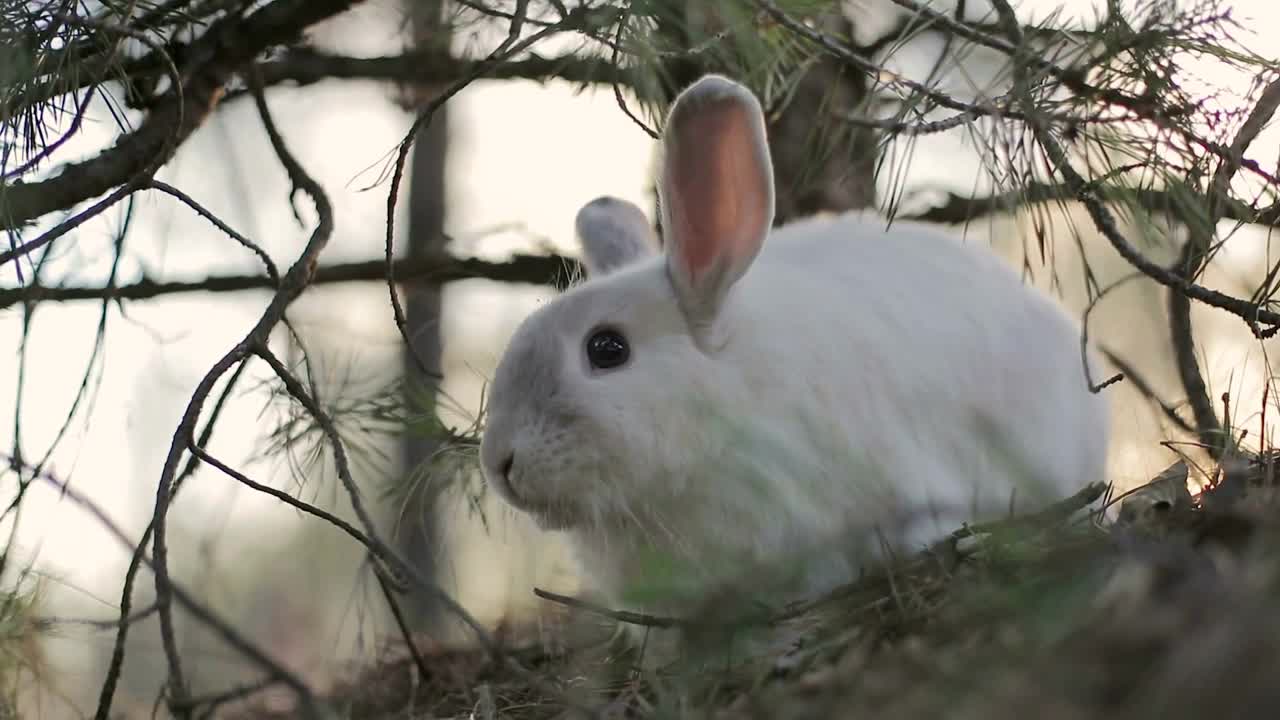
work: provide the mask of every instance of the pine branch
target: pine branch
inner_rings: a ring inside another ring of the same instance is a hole
[[[288,83],[304,86],[329,79],[362,79],[395,81],[425,85],[449,84],[469,75],[482,61],[478,59],[464,59],[437,52],[412,52],[389,56],[362,58],[335,55],[304,48],[290,50],[280,58],[258,64],[265,85]],[[520,79],[539,80],[558,79],[576,83],[620,84],[625,87],[632,86],[627,73],[606,58],[574,55],[551,57],[532,55],[524,59],[503,61],[486,72],[489,79]]]
[[[161,97],[135,131],[125,134],[110,148],[89,160],[65,165],[57,175],[39,182],[0,185],[0,230],[17,229],[49,213],[68,208],[138,179],[146,168],[166,162],[175,151],[205,121],[223,97],[225,84],[233,75],[269,47],[292,41],[308,27],[347,10],[362,0],[276,0],[246,17],[230,16],[220,20],[184,50],[181,68],[184,83]]]
[[[1064,184],[1030,183],[1008,191],[982,197],[967,197],[948,192],[944,202],[916,215],[911,218],[932,222],[954,224],[964,223],[989,214],[1014,211],[1025,206],[1043,203],[1074,202],[1077,198],[1074,192]],[[1127,200],[1151,213],[1172,213],[1187,202],[1184,196],[1156,189],[1114,187],[1114,191],[1125,195]],[[1280,227],[1280,208],[1272,207],[1256,209],[1225,194],[1219,197],[1219,210],[1223,218],[1273,227]]]

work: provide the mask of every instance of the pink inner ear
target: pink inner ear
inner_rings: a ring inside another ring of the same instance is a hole
[[[679,125],[674,164],[669,175],[672,186],[672,216],[681,226],[680,254],[690,275],[696,279],[712,268],[718,257],[730,263],[755,251],[766,223],[767,195],[753,124],[746,110],[736,101],[720,101],[698,108]]]

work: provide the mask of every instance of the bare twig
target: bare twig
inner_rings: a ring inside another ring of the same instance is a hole
[[[209,454],[204,448],[197,446],[193,443],[190,449],[194,457],[213,467],[251,489],[268,495],[300,511],[318,518],[338,528],[372,551],[376,549],[374,542],[360,530],[336,515],[296,498],[284,491],[255,481]]]
[[[150,174],[145,174],[130,179],[101,200],[67,220],[63,221],[31,240],[4,251],[0,251],[0,265],[26,256],[38,249],[49,244],[128,197],[150,180]],[[0,228],[4,228],[3,203],[6,193],[12,193],[10,189],[0,188]]]
[[[103,299],[101,305],[92,349],[74,399],[59,430],[46,448],[43,456],[35,465],[33,470],[37,473],[45,467],[61,442],[74,420],[84,399],[89,395],[89,388],[94,368],[105,353],[106,336],[110,306],[108,299]],[[115,287],[124,253],[124,247],[134,216],[134,198],[130,197],[126,212],[115,237],[112,262],[106,283],[107,288]],[[20,396],[14,422],[22,413]],[[22,492],[20,490],[14,502],[21,502]],[[15,444],[18,436],[15,426]],[[34,310],[35,304],[31,303],[29,307]],[[34,277],[39,278],[39,272]]]
[[[1194,433],[1195,429],[1192,424],[1183,419],[1172,405],[1160,398],[1151,386],[1133,366],[1113,351],[1101,346],[1098,350],[1114,365],[1120,370],[1129,384],[1148,400],[1157,404],[1165,416],[1181,430],[1188,433]]]
[[[665,628],[681,627],[689,624],[689,621],[677,618],[650,615],[636,612],[615,610],[587,601],[547,591],[536,587],[532,590],[538,597],[567,606],[621,622],[648,627]]]
[[[622,83],[615,77],[611,83],[616,103],[623,112],[629,118],[651,138],[655,140],[661,140],[659,133],[652,129],[630,110],[622,93]],[[621,36],[631,17],[632,7],[629,3],[618,21],[614,37],[614,46],[612,50],[611,63],[621,75],[622,69],[619,59],[621,51]]]
[[[123,667],[125,647],[130,625],[122,620],[130,614],[132,599],[132,592],[145,551],[154,531],[155,524],[153,519],[148,524],[135,548],[125,575],[121,596],[121,621],[118,625],[111,655],[100,691],[98,705],[95,712],[95,720],[109,720],[111,707]],[[215,403],[197,442],[197,446],[203,447],[208,444],[227,401],[248,365],[247,361],[241,361],[232,374]],[[193,475],[199,464],[198,458],[193,455],[183,469],[174,480],[173,489],[175,494],[186,479]]]
[[[414,663],[422,677],[430,677],[430,671],[422,654],[415,642],[404,614],[394,594],[394,589],[383,575],[375,572],[375,578],[404,641],[408,651]]]
[[[1115,374],[1101,383],[1095,383],[1088,354],[1089,342],[1089,322],[1093,312],[1103,298],[1120,286],[1141,276],[1141,273],[1133,272],[1117,280],[1101,290],[1090,301],[1083,312],[1080,331],[1080,354],[1086,382],[1091,392],[1097,393],[1109,386],[1119,382],[1125,378],[1124,372]]]
[[[183,191],[164,182],[152,179],[146,183],[145,188],[154,189],[170,195],[187,205],[198,214],[258,257],[265,267],[273,287],[279,283],[279,272],[274,262],[262,248],[229,226],[213,213],[200,204]]]
[[[152,539],[155,582],[162,642],[170,667],[170,702],[174,712],[182,716],[190,715],[189,701],[173,631],[170,601],[172,584],[167,568],[166,519],[175,477],[183,452],[193,444],[194,430],[200,411],[218,379],[233,366],[265,346],[270,333],[283,317],[286,309],[306,288],[314,271],[318,257],[330,239],[333,229],[332,208],[323,190],[301,167],[283,144],[259,95],[259,108],[270,139],[295,186],[308,194],[315,203],[319,220],[305,248],[281,280],[279,288],[258,321],[244,338],[214,364],[198,384],[175,432],[161,473],[152,520],[154,530]]]

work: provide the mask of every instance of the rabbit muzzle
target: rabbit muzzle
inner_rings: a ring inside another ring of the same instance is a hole
[[[482,447],[482,464],[485,480],[509,506],[528,515],[544,530],[567,530],[577,525],[577,515],[568,504],[548,499],[543,493],[539,493],[527,475],[523,475],[517,452],[511,451],[484,453]]]

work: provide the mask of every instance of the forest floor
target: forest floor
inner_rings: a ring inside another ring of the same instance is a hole
[[[1175,464],[1146,486],[1116,498],[1098,484],[1047,511],[959,531],[927,552],[900,559],[825,598],[787,609],[762,624],[763,631],[783,640],[767,651],[720,659],[694,668],[641,669],[634,657],[603,643],[570,653],[571,622],[594,622],[597,630],[617,624],[590,607],[557,605],[564,627],[539,630],[556,641],[527,643],[497,657],[485,651],[419,647],[416,659],[402,642],[370,666],[355,668],[323,697],[341,716],[361,720],[376,718],[799,718],[1119,719],[1280,718],[1280,519],[1273,470],[1277,455],[1235,457],[1211,470],[1213,484],[1197,496],[1187,492],[1187,464]],[[233,714],[245,719],[294,717],[294,712],[243,706]]]

